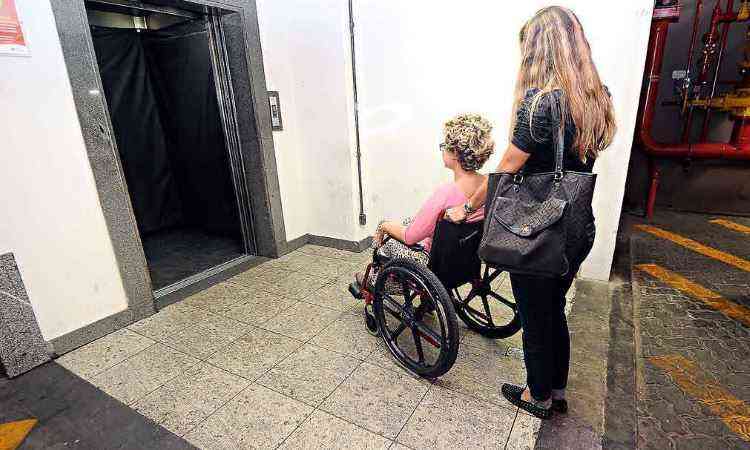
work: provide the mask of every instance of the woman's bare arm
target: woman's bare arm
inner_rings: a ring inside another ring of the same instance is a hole
[[[520,170],[529,158],[530,154],[523,151],[518,148],[514,144],[510,143],[507,148],[495,172],[515,173]],[[473,211],[485,204],[487,193],[488,182],[486,179],[469,200],[468,204]],[[466,213],[462,205],[450,209],[446,211],[446,218],[454,222],[463,222],[466,218]]]
[[[395,221],[385,221],[380,225],[379,229],[379,233],[376,233],[375,238],[377,245],[381,245],[385,234],[386,234],[402,242],[405,242],[405,235],[406,227],[400,223]]]

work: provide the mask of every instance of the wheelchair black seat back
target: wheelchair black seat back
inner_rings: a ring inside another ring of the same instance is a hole
[[[437,223],[434,231],[432,249],[430,253],[428,267],[438,278],[446,289],[451,290],[479,277],[481,268],[481,261],[478,256],[478,250],[483,230],[483,222],[466,223],[458,224],[446,220],[442,220]]]
[[[376,269],[377,277],[373,286],[350,285],[352,295],[365,301],[365,324],[372,334],[380,335],[390,352],[400,364],[410,371],[426,378],[435,378],[449,371],[456,359],[459,346],[457,315],[471,329],[486,337],[495,339],[509,337],[521,329],[515,303],[494,292],[493,286],[501,271],[483,265],[477,254],[483,231],[483,222],[456,224],[442,219],[436,226],[427,268],[407,259],[385,259],[376,250],[373,254],[373,262],[368,265],[365,276],[366,281],[371,271]],[[414,251],[425,251],[419,246],[412,246]]]

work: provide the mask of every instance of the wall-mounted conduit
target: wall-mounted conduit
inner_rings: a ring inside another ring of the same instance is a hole
[[[358,107],[357,75],[356,70],[355,44],[354,25],[353,0],[348,0],[348,6],[350,41],[350,47],[352,66],[353,97],[354,107],[355,139],[356,137],[356,151],[358,182],[359,206],[359,224],[363,226],[366,225],[366,215],[364,210],[363,193],[362,168],[361,158],[360,137]]]

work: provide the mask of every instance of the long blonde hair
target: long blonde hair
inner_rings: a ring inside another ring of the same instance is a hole
[[[570,115],[576,127],[576,132],[573,147],[581,160],[585,161],[587,157],[596,158],[600,152],[610,145],[616,130],[612,101],[600,78],[591,56],[591,50],[579,20],[571,10],[558,6],[551,6],[539,10],[522,28],[520,33],[521,63],[516,83],[513,116],[515,122],[516,113],[528,90],[534,88],[541,89],[532,100],[529,121],[533,118],[535,109],[541,96],[557,89],[562,90],[564,94],[561,98],[562,116]]]

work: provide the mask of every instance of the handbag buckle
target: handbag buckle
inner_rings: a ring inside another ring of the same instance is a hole
[[[523,181],[524,177],[522,173],[515,173],[513,177],[513,182],[516,184],[521,184]]]

